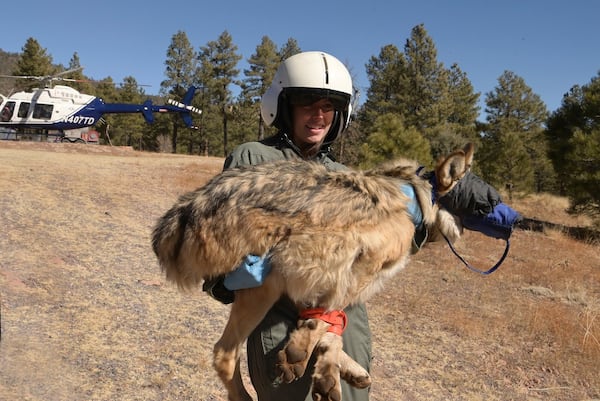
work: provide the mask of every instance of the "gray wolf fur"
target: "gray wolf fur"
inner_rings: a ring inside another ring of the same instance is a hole
[[[413,160],[400,159],[369,171],[327,171],[320,163],[283,161],[223,171],[194,192],[186,193],[159,219],[153,231],[152,244],[166,278],[184,289],[194,288],[208,278],[229,273],[239,265],[246,254],[268,255],[273,269],[261,287],[236,291],[228,322],[219,341],[215,344],[213,365],[228,392],[229,401],[252,401],[240,377],[239,361],[241,345],[281,295],[287,294],[300,308],[319,307],[329,310],[341,310],[352,303],[363,302],[381,289],[386,280],[407,265],[415,229],[407,210],[408,199],[399,188],[403,183],[412,185],[423,214],[423,221],[434,241],[440,232],[452,241],[458,239],[462,231],[457,219],[432,202],[432,185],[417,173],[418,164]],[[340,377],[358,387],[368,387],[371,382],[369,373],[342,351],[341,336],[326,331],[330,324],[318,319],[308,319],[300,322],[285,348],[279,353],[281,378],[289,382],[303,375],[311,353],[317,352],[312,391],[314,400],[341,400]],[[440,161],[435,169],[437,196],[447,193],[470,167],[473,156],[473,146],[469,144]]]

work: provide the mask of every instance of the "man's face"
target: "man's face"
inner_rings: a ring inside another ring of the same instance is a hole
[[[292,104],[293,131],[292,136],[293,140],[298,146],[302,148],[307,145],[310,146],[322,143],[330,128],[333,122],[335,112],[333,103],[329,99],[323,98],[308,104]]]

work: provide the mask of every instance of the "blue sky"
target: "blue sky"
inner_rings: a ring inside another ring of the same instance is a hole
[[[503,71],[510,70],[520,76],[545,103],[549,111],[557,110],[564,94],[575,84],[585,85],[600,71],[600,0],[507,0],[501,1],[467,0],[441,1],[367,0],[287,1],[283,0],[213,1],[184,0],[165,2],[131,0],[91,2],[57,0],[28,6],[15,1],[3,2],[0,29],[0,50],[19,53],[29,36],[35,38],[56,63],[68,64],[74,52],[78,53],[85,75],[95,79],[110,77],[117,83],[127,76],[134,76],[139,84],[152,85],[144,90],[149,94],[158,93],[165,69],[166,52],[174,34],[184,30],[195,50],[218,38],[223,31],[229,31],[243,58],[239,65],[240,71],[247,67],[246,59],[253,54],[266,34],[280,47],[290,37],[296,39],[303,50],[323,50],[335,55],[349,67],[364,98],[368,84],[364,66],[372,56],[377,56],[383,46],[394,43],[401,51],[414,26],[422,22],[437,47],[439,61],[448,67],[455,62],[466,73],[483,103],[486,93],[494,90]]]

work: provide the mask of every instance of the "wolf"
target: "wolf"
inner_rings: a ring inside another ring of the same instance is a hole
[[[286,295],[299,307],[300,313],[298,326],[279,355],[278,367],[281,380],[290,382],[302,376],[313,351],[317,355],[312,380],[312,395],[315,400],[341,400],[341,378],[360,389],[371,385],[369,373],[342,350],[341,334],[345,324],[343,309],[351,304],[365,301],[380,290],[388,279],[407,265],[414,245],[415,224],[424,226],[429,234],[427,240],[434,241],[444,236],[454,243],[461,235],[462,228],[458,218],[433,201],[449,191],[471,168],[474,152],[472,143],[439,160],[433,171],[424,174],[415,160],[399,159],[369,170],[328,171],[322,164],[305,161],[284,161],[226,170],[210,179],[204,186],[181,196],[157,222],[152,234],[152,246],[166,279],[185,289],[197,287],[205,280],[232,272],[248,254],[269,257],[272,269],[261,286],[235,291],[228,321],[220,338],[214,347],[213,366],[226,389],[229,401],[253,401],[242,382],[239,359],[242,344],[281,295]],[[417,202],[423,218],[416,224],[409,209],[410,202]],[[411,187],[414,198],[406,195],[406,186]]]

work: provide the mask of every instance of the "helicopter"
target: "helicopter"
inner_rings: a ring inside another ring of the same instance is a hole
[[[166,105],[154,105],[150,99],[146,100],[143,104],[107,103],[98,97],[82,93],[67,85],[50,85],[53,81],[79,82],[86,81],[62,77],[83,67],[62,72],[51,76],[14,76],[0,75],[3,78],[9,78],[39,80],[44,84],[30,91],[17,92],[7,97],[0,94],[0,128],[21,132],[26,129],[41,130],[47,134],[51,131],[57,131],[62,138],[68,131],[80,131],[85,128],[90,127],[98,123],[104,114],[115,113],[141,113],[147,123],[154,123],[154,113],[179,113],[188,128],[193,128],[192,113],[200,114],[201,110],[191,105],[196,90],[196,86],[190,86],[180,103],[169,98]]]

